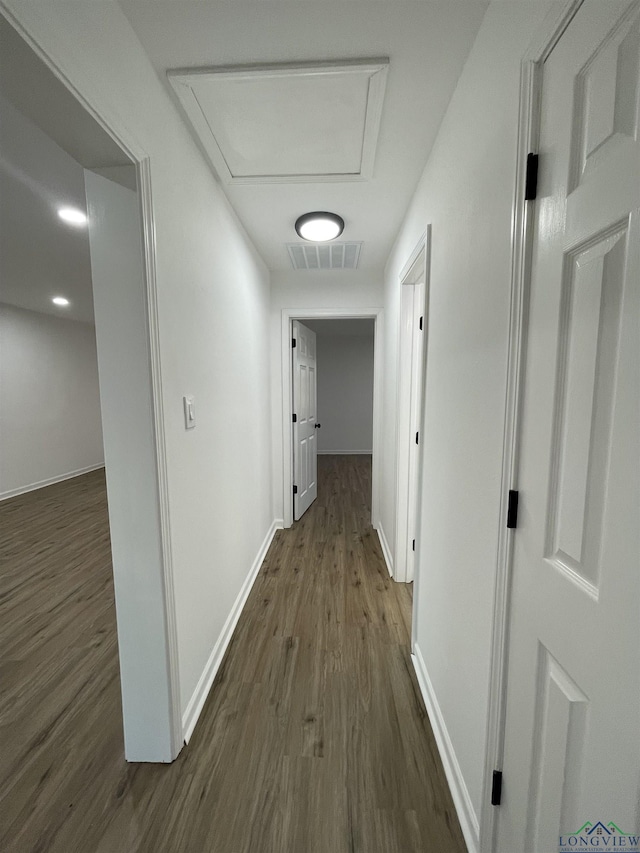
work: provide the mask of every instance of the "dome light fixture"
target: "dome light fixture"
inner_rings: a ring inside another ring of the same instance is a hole
[[[297,219],[295,223],[295,229],[298,236],[305,240],[312,242],[325,242],[333,240],[340,236],[344,229],[344,220],[336,214],[324,211],[317,211],[304,214]]]
[[[75,227],[84,227],[87,223],[87,217],[85,213],[77,208],[64,207],[58,209],[58,215],[63,221]]]
[[[54,296],[51,301],[56,305],[59,306],[67,306],[71,303],[70,302],[67,298],[60,296]]]

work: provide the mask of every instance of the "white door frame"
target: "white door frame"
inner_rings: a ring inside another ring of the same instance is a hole
[[[428,319],[429,270],[431,229],[429,225],[415,246],[399,275],[400,298],[398,375],[396,405],[396,472],[396,528],[394,563],[394,579],[399,582],[409,582],[414,580],[413,566],[418,566],[419,546],[417,531],[419,524],[419,498],[422,476],[422,452],[423,440],[419,442],[418,465],[411,468],[410,459],[415,430],[422,432],[423,423],[424,389],[426,358],[426,345],[421,346],[422,358],[418,370],[406,370],[406,355],[412,360],[416,344],[416,334],[422,334],[426,343]],[[407,280],[415,264],[421,257],[424,269],[424,292],[420,312],[426,321],[422,333],[413,326],[413,312],[408,336],[405,327],[406,319],[403,308],[402,289],[413,285]],[[415,538],[413,561],[409,558],[409,538]],[[418,412],[417,425],[415,414],[416,408]]]
[[[567,0],[561,8],[551,10],[539,31],[537,39],[530,47],[521,63],[515,194],[512,209],[511,291],[505,415],[498,541],[494,594],[488,715],[482,802],[480,821],[480,853],[492,853],[495,847],[497,822],[496,808],[490,802],[494,770],[502,770],[503,762],[507,688],[508,628],[510,617],[510,592],[513,556],[513,531],[506,528],[509,489],[518,489],[519,442],[522,425],[521,408],[524,386],[524,356],[526,348],[533,231],[535,218],[533,204],[525,201],[525,183],[527,155],[538,151],[542,73],[543,64],[582,4],[583,0]]]
[[[39,58],[80,104],[130,159],[136,168],[144,261],[143,273],[146,302],[146,326],[138,331],[147,342],[152,386],[151,391],[152,401],[151,426],[154,437],[158,491],[154,497],[158,504],[161,539],[161,564],[158,568],[164,601],[164,646],[166,650],[166,692],[170,704],[164,715],[170,722],[170,731],[158,731],[158,740],[167,744],[167,755],[162,761],[174,760],[184,744],[179,682],[178,651],[169,508],[160,351],[157,294],[155,228],[152,196],[150,159],[114,112],[107,113],[99,107],[72,82],[63,70],[66,60],[47,51],[30,32],[28,22],[24,22],[0,0],[0,11]],[[147,728],[152,724],[152,715],[146,721]],[[158,702],[158,697],[150,697],[149,702]]]
[[[288,529],[293,523],[293,442],[291,417],[292,411],[293,381],[291,352],[292,324],[293,320],[303,321],[313,319],[374,319],[374,369],[373,414],[372,479],[372,493],[371,514],[372,526],[377,530],[379,525],[380,442],[381,416],[380,402],[382,398],[382,359],[383,309],[379,307],[371,308],[282,308],[281,321],[281,380],[282,402],[283,492],[283,526]]]

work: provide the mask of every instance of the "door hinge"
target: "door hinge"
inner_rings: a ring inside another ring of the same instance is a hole
[[[297,346],[297,342],[295,338],[292,338],[292,348],[295,348]]]
[[[416,444],[419,444],[419,432],[416,432],[415,441]]]
[[[515,529],[517,526],[519,493],[517,490],[509,490],[508,497],[507,524],[507,529]]]
[[[293,423],[297,423],[297,414],[293,413],[292,416],[292,421]]]
[[[503,776],[502,771],[494,770],[493,773],[493,778],[491,796],[491,805],[496,806],[501,805],[502,783],[502,778]]]
[[[421,316],[419,320],[419,328],[422,332],[423,328],[423,316]]]
[[[416,552],[415,551],[415,547],[416,541],[414,538],[412,541],[412,551]]]
[[[535,200],[537,197],[538,170],[539,154],[529,153],[527,156],[525,188],[525,200]]]
[[[295,496],[298,492],[298,488],[297,485],[293,485],[293,493]]]

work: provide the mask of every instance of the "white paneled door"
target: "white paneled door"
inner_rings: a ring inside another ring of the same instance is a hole
[[[520,500],[518,524],[515,532],[502,803],[498,813],[498,851],[548,853],[571,849],[637,849],[630,837],[640,832],[640,148],[638,141],[640,90],[640,4],[586,0],[544,64],[541,109],[540,164],[525,371],[519,479]]]
[[[316,334],[298,321],[293,321],[292,348],[293,380],[293,436],[294,458],[294,519],[298,521],[317,496],[317,420]]]

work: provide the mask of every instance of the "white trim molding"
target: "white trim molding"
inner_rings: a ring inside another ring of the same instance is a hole
[[[401,285],[407,277],[413,266],[418,259],[421,253],[425,248],[427,244],[428,233],[430,229],[429,226],[421,235],[408,258],[405,262],[399,274],[398,280]]]
[[[0,501],[2,501],[67,480],[86,474],[99,469],[104,468],[104,461],[100,463],[84,467],[33,483],[5,491],[0,494]]]
[[[513,531],[505,528],[509,489],[518,490],[519,440],[521,425],[521,403],[523,388],[533,228],[533,206],[525,201],[525,178],[527,155],[538,151],[540,101],[543,64],[584,0],[567,0],[562,6],[552,8],[521,63],[515,191],[512,209],[511,258],[511,291],[501,495],[498,523],[498,541],[494,595],[485,760],[482,798],[480,846],[481,853],[491,853],[495,848],[497,825],[496,809],[490,804],[493,770],[502,770],[504,751],[504,732],[506,708],[506,672],[508,653],[508,631],[510,616],[510,593],[513,551]]]
[[[172,546],[164,406],[163,400],[156,270],[156,245],[150,165],[150,158],[144,157],[137,162],[138,193],[143,234],[144,263],[146,274],[146,304],[148,323],[153,415],[156,450],[156,459],[164,583],[164,595],[170,699],[171,741],[174,758],[178,755],[183,743],[180,731],[180,721],[181,699],[179,683],[179,662]]]
[[[433,685],[429,677],[419,646],[415,644],[412,659],[418,682],[432,728],[438,749],[462,831],[469,853],[479,853],[479,824],[462,772],[437,699]]]
[[[277,530],[283,528],[280,520],[274,520],[261,545],[257,555],[245,580],[217,641],[212,650],[201,676],[182,716],[182,727],[184,743],[188,744],[194,730],[232,637],[243,609]]]
[[[372,494],[371,513],[372,525],[376,530],[379,525],[379,486],[381,479],[380,467],[381,463],[379,449],[381,445],[382,384],[383,310],[380,306],[371,308],[283,308],[281,315],[281,385],[282,407],[282,476],[284,528],[290,528],[293,523],[293,442],[291,424],[292,376],[291,345],[291,325],[293,320],[359,318],[375,320],[374,341],[373,435],[372,460]]]
[[[394,578],[394,571],[393,556],[381,523],[377,527],[377,532],[382,552],[390,577]]]
[[[428,320],[431,226],[428,224],[401,270],[397,283],[401,293],[398,326],[398,346],[396,397],[396,507],[394,565],[395,579],[401,582],[414,581],[414,567],[418,565],[416,546],[417,529],[419,523],[420,485],[422,481],[422,451],[424,437],[417,449],[417,464],[411,464],[415,446],[413,439],[414,432],[423,432],[424,386],[426,363],[426,347]],[[425,321],[421,332],[417,329],[416,305],[419,301],[419,314]],[[419,288],[423,280],[424,286],[421,294]],[[410,294],[410,304],[404,300]]]

